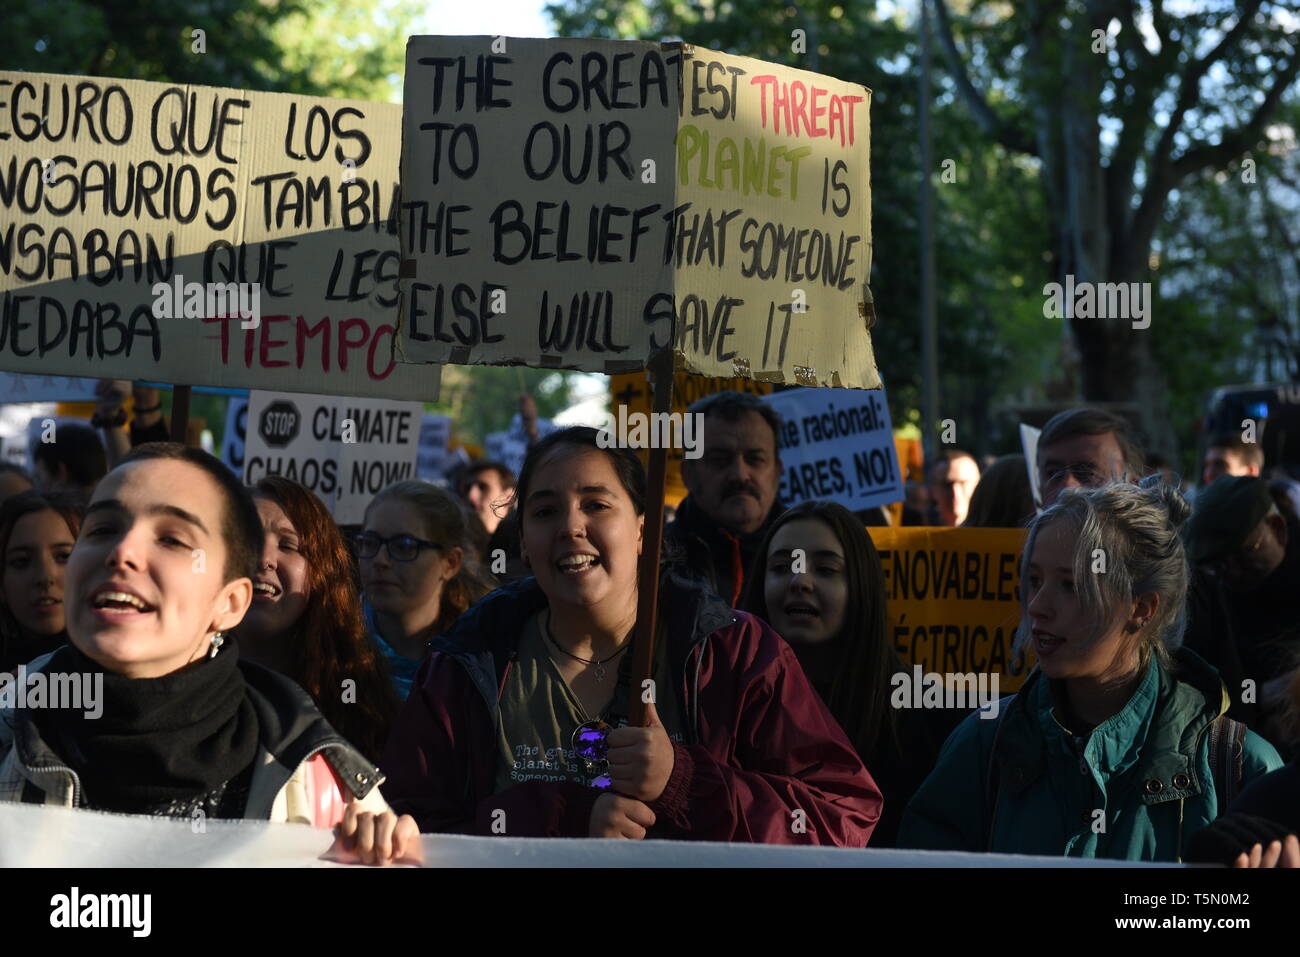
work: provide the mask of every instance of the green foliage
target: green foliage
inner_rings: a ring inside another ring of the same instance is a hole
[[[399,99],[406,23],[417,9],[413,0],[382,8],[379,0],[167,0],[109,0],[93,3],[82,0],[43,0],[6,9],[6,29],[0,32],[0,61],[6,69],[126,78],[317,95],[386,100]],[[203,29],[206,52],[195,53],[193,32]]]
[[[507,429],[513,417],[519,410],[519,398],[524,392],[533,395],[540,418],[549,419],[566,409],[571,403],[571,384],[575,373],[514,366],[464,366],[448,365],[443,368],[440,396],[438,403],[425,403],[429,411],[451,415],[453,423],[453,441],[463,441],[482,446],[486,434]]]

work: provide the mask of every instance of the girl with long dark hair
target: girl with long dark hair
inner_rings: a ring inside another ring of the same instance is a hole
[[[864,846],[879,815],[880,793],[839,727],[808,684],[789,649],[763,621],[729,608],[701,583],[669,574],[661,576],[659,631],[651,685],[631,673],[646,495],[645,471],[632,451],[600,446],[594,428],[571,428],[552,433],[530,449],[516,487],[522,554],[535,576],[500,588],[469,610],[450,632],[437,638],[395,727],[383,761],[394,807],[415,816],[424,830],[531,836],[665,837],[683,839]],[[627,727],[632,694],[648,695],[649,727]]]
[[[931,769],[951,720],[946,713],[891,708],[891,689],[894,675],[907,671],[888,637],[885,580],[879,556],[867,531],[849,510],[833,502],[805,502],[788,509],[777,519],[760,546],[740,607],[769,623],[789,643],[808,678],[856,748],[882,792],[885,806],[872,837],[872,847],[892,846],[905,804]]]
[[[70,498],[27,491],[9,498],[0,509],[0,673],[11,672],[18,666],[52,651],[67,641],[63,600],[65,568],[80,528],[82,511],[80,505]]]
[[[267,476],[251,490],[263,526],[263,541],[250,609],[235,632],[245,658],[281,672],[307,691],[329,723],[372,760],[378,758],[400,704],[382,656],[366,630],[352,557],[340,530],[317,496],[299,484],[280,476]]]

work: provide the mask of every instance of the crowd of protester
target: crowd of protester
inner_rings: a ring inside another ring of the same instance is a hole
[[[885,572],[866,527],[888,519],[829,502],[782,503],[781,420],[768,402],[728,391],[697,401],[706,447],[681,467],[687,493],[664,532],[650,698],[632,663],[648,493],[642,462],[629,449],[605,448],[592,428],[534,434],[520,474],[486,459],[461,470],[448,489],[410,479],[384,488],[346,535],[311,491],[278,476],[246,489],[230,469],[204,452],[166,442],[156,392],[137,390],[130,433],[121,410],[130,382],[103,388],[93,426],[60,425],[57,442],[37,446],[33,475],[0,468],[0,672],[92,673],[104,679],[103,715],[60,709],[0,709],[0,799],[155,815],[261,819],[334,828],[343,848],[368,864],[418,858],[418,833],[690,839],[1300,866],[1300,613],[1300,538],[1292,481],[1265,476],[1259,447],[1229,435],[1211,440],[1194,509],[1120,416],[1087,407],[1060,412],[1041,431],[1032,472],[1019,454],[980,465],[971,453],[947,449],[909,491],[904,524],[1025,528],[1017,646],[1038,662],[1018,693],[977,712],[892,706],[889,689],[906,667],[889,639]],[[647,727],[629,725],[635,695],[648,705]]]

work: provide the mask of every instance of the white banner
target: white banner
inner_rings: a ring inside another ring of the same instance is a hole
[[[332,866],[322,858],[333,844],[331,832],[299,825],[249,821],[208,820],[200,822],[29,805],[0,803],[0,868],[31,867],[309,867]],[[803,847],[654,840],[638,841],[423,835],[422,840],[425,867],[870,867],[1086,867],[1175,867],[1181,865],[1073,858],[939,852]]]
[[[904,498],[903,476],[898,463],[887,400],[884,390],[830,389],[791,389],[762,397],[784,418],[780,452],[784,468],[780,490],[782,500],[792,505],[807,500],[835,501],[855,511],[900,501]]]
[[[423,404],[415,402],[253,391],[249,401],[243,475],[244,483],[251,486],[266,475],[282,475],[312,490],[323,500],[339,524],[361,523],[366,505],[383,488],[396,481],[414,478]]]
[[[0,372],[0,402],[9,403],[80,401],[94,401],[98,379],[90,378]]]

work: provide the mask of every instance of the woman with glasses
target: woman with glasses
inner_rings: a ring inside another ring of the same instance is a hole
[[[541,836],[622,837],[864,846],[880,814],[881,795],[844,734],[806,680],[790,648],[761,620],[730,608],[700,581],[663,573],[652,678],[632,674],[632,645],[638,605],[638,559],[643,543],[646,478],[634,452],[599,446],[596,429],[572,428],[552,433],[530,449],[516,486],[522,555],[536,577],[509,584],[483,599],[434,644],[385,750],[386,794],[425,831]],[[650,705],[648,727],[626,727],[634,694]]]
[[[411,479],[388,486],[371,501],[365,512],[363,530],[353,540],[359,561],[365,619],[373,641],[386,659],[398,696],[404,700],[410,692],[412,681],[433,637],[449,628],[461,613],[489,590],[467,558],[464,546],[467,530],[464,512],[452,496],[427,482]]]
[[[235,631],[244,658],[284,674],[308,692],[328,722],[372,761],[378,758],[400,704],[390,680],[386,663],[365,627],[352,556],[333,518],[315,494],[289,479],[269,475],[251,490],[262,524],[263,542],[249,611]]]

